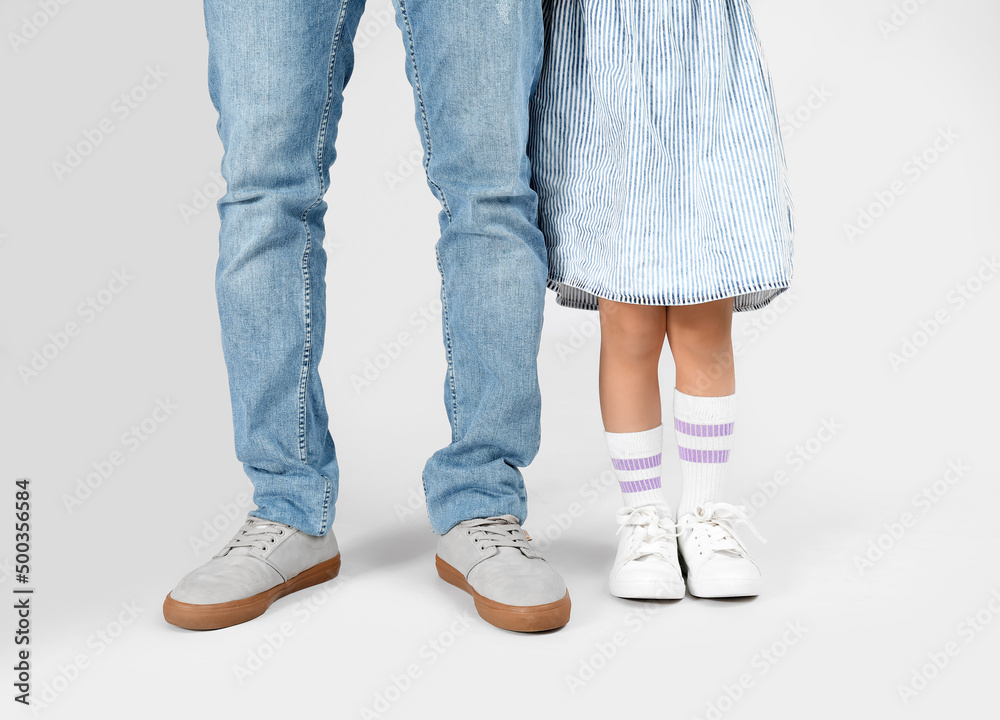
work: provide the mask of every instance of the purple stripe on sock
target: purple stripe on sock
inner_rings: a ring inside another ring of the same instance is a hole
[[[654,477],[636,481],[619,481],[620,488],[623,493],[635,493],[650,490],[655,490],[661,487],[661,477]]]
[[[661,462],[661,453],[656,455],[644,458],[640,458],[622,459],[612,458],[612,463],[615,470],[619,470],[632,471],[648,469],[658,466]]]
[[[724,463],[728,461],[730,450],[708,450],[679,447],[680,460],[697,463]]]
[[[712,437],[727,436],[733,434],[734,422],[722,424],[699,424],[689,423],[675,418],[674,423],[675,429],[680,432],[689,435],[703,437]]]

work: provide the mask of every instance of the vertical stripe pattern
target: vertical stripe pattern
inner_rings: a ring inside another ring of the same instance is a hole
[[[549,286],[558,291],[560,304],[595,310],[598,296],[624,302],[659,305],[683,305],[733,297],[736,311],[762,308],[787,287],[792,275],[793,211],[770,75],[765,64],[747,0],[543,0],[546,29],[546,50],[541,78],[533,102],[529,148],[549,262]]]
[[[661,485],[661,470],[663,435],[662,424],[648,430],[628,433],[605,433],[612,465],[620,488],[625,506],[636,508],[651,505],[658,507],[663,514],[669,514],[669,505],[666,500]]]
[[[648,490],[654,490],[661,487],[661,478],[659,476],[636,481],[620,481],[620,487],[623,493],[636,493]]]
[[[675,417],[674,424],[677,436],[679,455],[682,461],[698,463],[726,463],[729,458],[729,438],[733,433],[735,423],[731,422],[710,424],[689,422]],[[704,438],[714,440],[700,441]],[[720,438],[721,442],[713,441]]]
[[[623,470],[632,471],[648,469],[661,466],[661,453],[652,456],[643,458],[612,458],[612,463],[615,470]]]
[[[679,447],[679,455],[681,460],[689,462],[700,463],[724,463],[728,461],[729,457],[729,449],[717,450],[711,450],[692,448]]]
[[[688,395],[674,389],[674,427],[681,468],[682,489],[678,512],[680,516],[709,501],[721,500],[725,471],[733,445],[736,410],[736,396],[705,397]]]
[[[675,430],[688,435],[703,437],[716,437],[733,434],[734,423],[732,422],[721,424],[697,424],[688,422],[675,418]]]

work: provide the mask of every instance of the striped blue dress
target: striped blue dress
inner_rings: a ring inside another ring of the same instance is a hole
[[[543,0],[546,34],[544,65],[532,106],[529,152],[549,262],[549,287],[557,291],[560,305],[596,310],[598,296],[622,302],[653,305],[686,305],[733,297],[736,311],[761,309],[788,286],[792,272],[793,207],[786,178],[786,164],[772,87],[747,0]]]

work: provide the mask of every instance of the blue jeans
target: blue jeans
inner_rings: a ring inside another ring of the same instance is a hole
[[[333,521],[340,476],[318,369],[323,350],[326,307],[324,216],[343,90],[353,69],[353,41],[365,0],[204,0],[209,49],[209,87],[224,151],[221,169],[229,187],[218,203],[221,225],[216,287],[232,404],[237,455],[254,485],[255,516],[286,523],[312,535],[326,535]],[[428,183],[442,206],[437,258],[442,280],[443,333],[448,365],[443,396],[452,431],[450,444],[429,458],[422,475],[432,529],[442,534],[462,520],[508,513],[526,519],[526,496],[520,470],[538,453],[540,402],[536,370],[547,265],[527,156],[528,108],[542,62],[541,0],[397,0],[396,16],[407,51],[406,73],[412,85]]]

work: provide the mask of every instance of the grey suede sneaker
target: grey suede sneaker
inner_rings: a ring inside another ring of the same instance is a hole
[[[309,535],[285,524],[250,516],[229,543],[206,563],[184,576],[164,600],[163,613],[167,622],[186,629],[201,630],[217,629],[245,622],[262,615],[274,601],[288,594],[335,578],[339,572],[341,562],[337,541],[332,531],[322,537]]]
[[[472,595],[479,615],[488,622],[503,629],[522,632],[550,630],[564,626],[569,621],[571,605],[569,594],[562,579],[529,544],[529,539],[513,515],[462,521],[440,538],[436,558],[437,571],[442,579]]]

